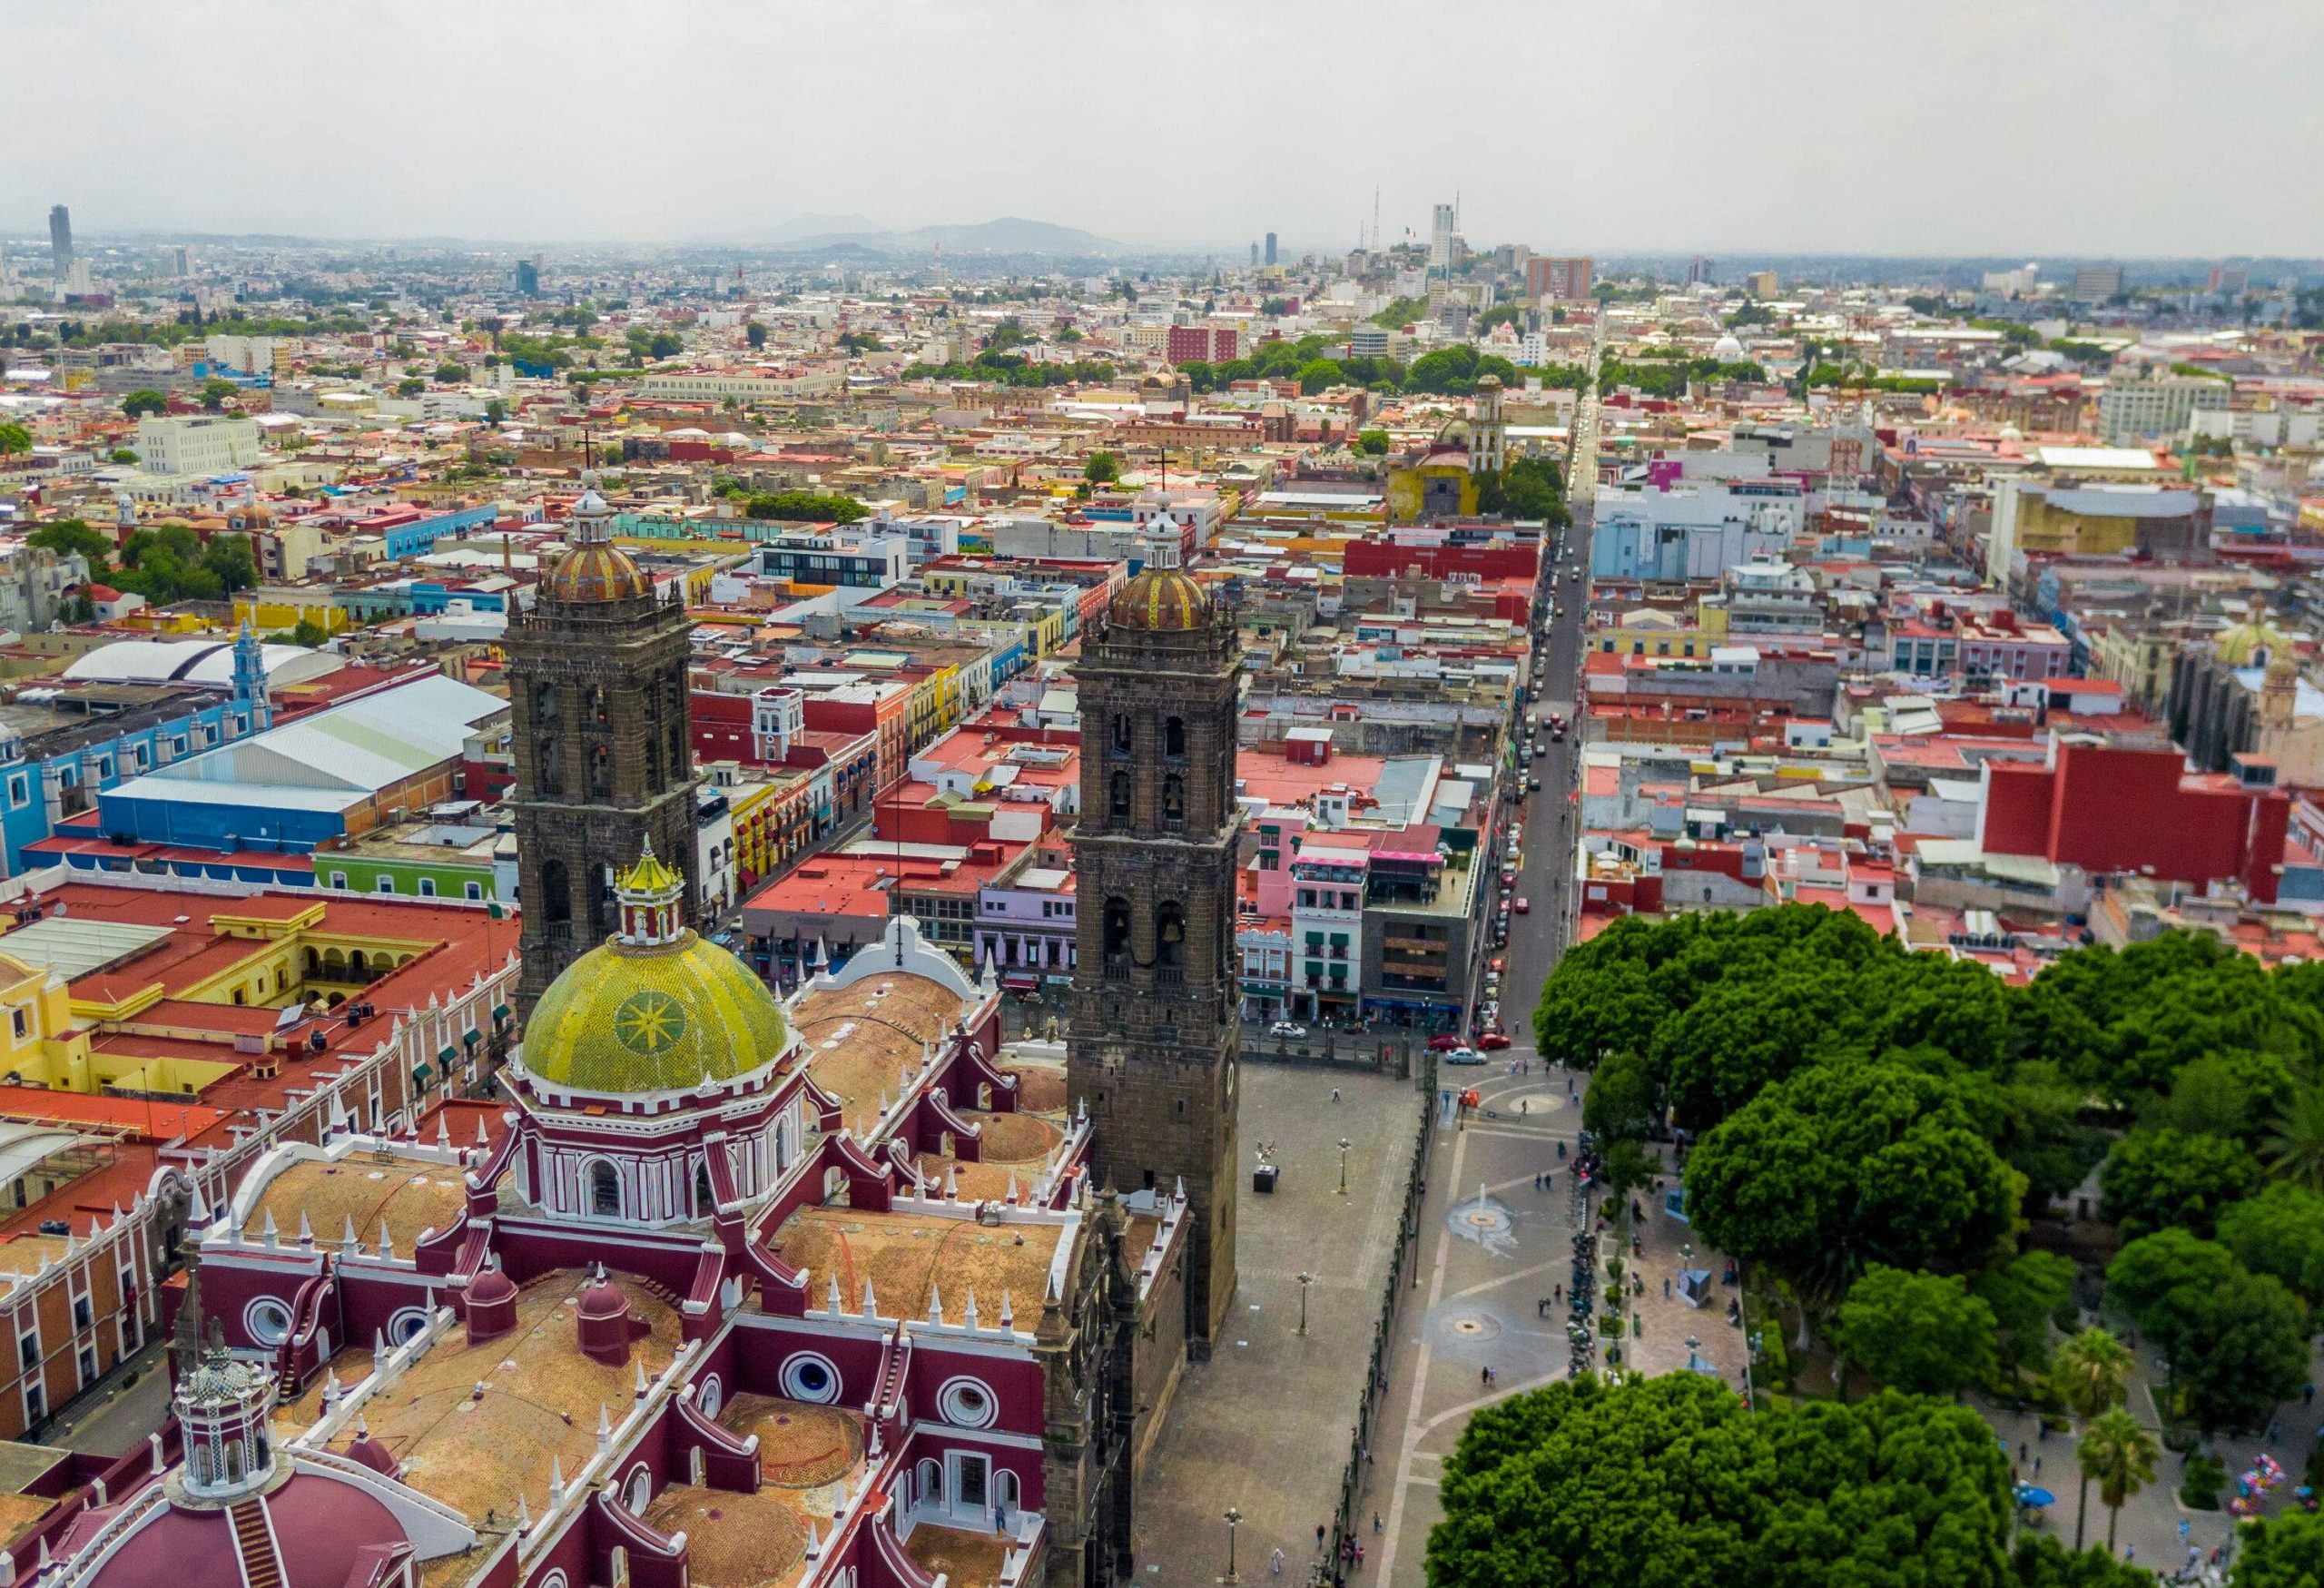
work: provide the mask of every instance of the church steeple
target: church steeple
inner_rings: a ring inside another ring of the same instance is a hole
[[[176,1324],[172,1349],[177,1372],[172,1406],[183,1431],[185,1454],[181,1483],[187,1500],[228,1504],[264,1487],[273,1477],[277,1458],[271,1438],[271,1419],[276,1398],[275,1378],[263,1364],[237,1361],[226,1346],[221,1327],[213,1318],[204,1335],[198,1261],[192,1266]]]
[[[249,716],[251,733],[262,732],[271,726],[271,713],[263,649],[247,616],[242,621],[233,648],[233,697],[236,706]]]

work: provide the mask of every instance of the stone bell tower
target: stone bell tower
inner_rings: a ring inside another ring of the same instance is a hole
[[[1097,1179],[1130,1196],[1151,1189],[1166,1198],[1183,1183],[1194,1228],[1186,1285],[1189,1350],[1206,1356],[1236,1290],[1235,1218],[1240,999],[1236,943],[1237,809],[1235,774],[1238,651],[1236,625],[1177,567],[1149,567],[1116,595],[1104,629],[1085,638],[1078,676],[1082,741],[1082,812],[1073,836],[1078,910],[1068,1089],[1095,1119]]]
[[[657,597],[650,579],[611,538],[612,511],[591,481],[573,510],[569,548],[544,580],[534,609],[513,616],[507,636],[516,774],[508,802],[517,832],[522,912],[520,1010],[525,1016],[561,971],[618,928],[614,879],[649,846],[688,878],[680,905],[690,921],[694,902],[695,804],[687,696],[690,623],[681,598]]]

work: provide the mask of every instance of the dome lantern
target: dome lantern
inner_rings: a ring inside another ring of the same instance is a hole
[[[615,886],[622,920],[621,942],[633,946],[660,948],[677,943],[682,929],[679,909],[684,884],[683,876],[655,856],[650,837],[645,839],[640,858]]]

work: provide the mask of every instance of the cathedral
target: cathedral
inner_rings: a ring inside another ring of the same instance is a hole
[[[145,1448],[103,1463],[0,1563],[50,1588],[117,1588],[166,1578],[180,1588],[1092,1588],[1142,1576],[1131,1541],[1138,1475],[1189,1356],[1215,1338],[1234,1291],[1233,631],[1191,577],[1165,567],[1129,582],[1082,663],[1088,792],[1079,853],[1091,898],[1069,1060],[1002,1048],[995,974],[972,977],[906,918],[784,1000],[687,923],[687,881],[645,798],[603,934],[543,984],[493,1104],[452,1103],[411,1134],[377,1135],[339,1119],[320,1144],[280,1143],[217,1205],[191,1208],[172,1423]],[[588,715],[539,705],[578,677],[529,674],[525,717],[586,772]],[[608,669],[589,683],[636,712],[636,681]],[[654,785],[616,774],[608,811]],[[566,921],[576,927],[593,902],[576,883]],[[602,853],[574,841],[566,876]]]

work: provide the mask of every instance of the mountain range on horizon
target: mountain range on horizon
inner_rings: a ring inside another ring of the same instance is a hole
[[[905,229],[886,228],[864,216],[803,212],[762,231],[732,235],[722,240],[753,247],[806,250],[827,246],[858,249],[886,255],[933,254],[940,246],[949,254],[1050,254],[1067,256],[1124,254],[1139,252],[1131,246],[1076,227],[1009,215],[976,223],[940,223]]]

